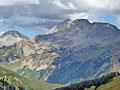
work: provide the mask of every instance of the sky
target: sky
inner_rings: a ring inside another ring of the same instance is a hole
[[[0,0],[0,27],[1,25],[0,32],[2,33],[5,31],[13,29],[17,30],[25,34],[30,37],[32,37],[38,34],[43,34],[50,28],[60,22],[68,18],[73,19],[71,20],[80,19],[87,19],[91,22],[104,22],[113,24],[120,28],[120,0]]]

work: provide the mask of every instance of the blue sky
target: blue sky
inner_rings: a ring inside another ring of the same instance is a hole
[[[28,28],[30,27],[26,28],[20,27],[16,27],[13,29],[25,35],[30,38],[32,38],[36,36],[37,35],[43,34],[48,31],[45,30],[47,29],[41,28],[39,28],[39,30],[35,28]]]
[[[12,27],[7,27],[5,26],[4,28],[4,26],[0,28],[0,32],[3,33],[11,30],[15,30],[23,34],[24,35],[25,35],[30,38],[32,39],[33,38],[37,35],[43,34],[47,32],[47,30],[43,28],[35,29],[37,28],[31,28],[27,27],[26,29],[26,27],[22,27],[14,26],[14,28]]]
[[[117,26],[117,17],[116,16],[108,15],[106,16],[100,16],[98,21],[101,22],[109,23]]]
[[[20,28],[16,28],[15,30],[25,35],[30,38],[32,38],[36,36],[37,35],[42,34],[41,30],[29,30],[22,28],[18,27]]]

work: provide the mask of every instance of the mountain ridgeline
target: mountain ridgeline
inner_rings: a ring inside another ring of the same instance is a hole
[[[113,25],[107,23],[103,23],[95,22],[91,23],[87,20],[83,19],[78,19],[74,21],[71,21],[67,19],[67,20],[57,25],[50,30],[54,30],[58,31],[50,34],[44,35],[40,35],[36,36],[35,40],[38,41],[45,41],[54,43],[58,45],[61,45],[61,47],[72,47],[70,48],[78,46],[85,47],[91,45],[98,45],[96,44],[104,45],[109,44],[113,42],[118,40],[119,38],[120,30],[116,27]]]
[[[81,81],[95,79],[108,74],[112,72],[120,72],[120,31],[116,26],[106,23],[95,22],[91,23],[88,20],[84,19],[78,19],[73,21],[69,19],[66,20],[52,27],[48,33],[44,35],[40,35],[36,36],[33,40],[28,40],[28,38],[20,34],[18,34],[14,31],[9,31],[9,36],[11,37],[12,35],[12,40],[4,39],[9,41],[3,44],[5,45],[1,45],[0,52],[0,60],[1,66],[10,69],[24,77],[28,78],[29,79],[41,80],[47,82],[55,84],[71,84],[76,83]],[[3,33],[2,38],[4,35],[4,38],[8,37],[8,34]],[[10,41],[14,40],[13,41],[15,42],[8,42]]]

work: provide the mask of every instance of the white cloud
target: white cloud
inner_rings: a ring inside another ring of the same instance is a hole
[[[108,13],[108,12],[112,13],[116,11],[120,10],[119,4],[120,6],[120,0],[50,0],[51,2],[59,8],[70,10],[80,11],[78,12],[82,11],[83,13],[84,11],[91,12],[97,11],[98,12],[102,12],[106,13],[104,12]],[[71,5],[69,5],[70,2]],[[70,8],[72,9],[67,9]],[[74,7],[71,7],[72,6]]]
[[[119,16],[118,14],[116,23],[119,28],[120,28],[120,14]]]
[[[72,20],[79,19],[77,18],[82,19],[88,19],[88,17],[89,17],[87,13],[76,13],[68,15],[70,19],[71,18]]]
[[[0,5],[10,5],[22,3],[23,4],[39,4],[39,0],[0,0]]]
[[[100,14],[88,13],[76,13],[72,14],[69,14],[68,16],[71,20],[80,19],[88,19],[92,24],[92,22],[96,22],[101,20],[100,16],[102,16]]]
[[[62,9],[65,10],[76,10],[76,8],[73,3],[70,2],[66,5],[59,0],[51,0],[51,3],[57,7]]]
[[[5,33],[3,30],[1,33],[0,31],[0,36]]]
[[[15,16],[15,19],[11,19],[13,20],[24,25],[26,24],[30,24],[32,23],[36,25],[37,24],[43,24],[39,22],[43,20],[39,20],[42,19],[43,19],[45,25],[49,25],[49,24],[54,22],[54,20],[56,20],[60,21],[64,19],[69,18],[75,19],[80,18],[88,19],[93,22],[94,21],[100,21],[99,18],[101,16],[109,15],[118,16],[120,15],[120,9],[119,4],[120,6],[120,0],[0,0],[0,5],[10,5],[18,3],[22,3],[24,2],[28,4],[29,4],[33,3],[38,5],[34,6],[36,5],[29,6],[25,5],[21,10],[19,7],[14,8],[14,6],[10,12],[10,10],[5,8],[6,9],[1,8],[3,9],[0,8],[0,17],[8,18],[14,17],[15,13],[16,14],[20,14],[21,16],[20,18],[19,15],[18,15],[17,19]],[[49,21],[44,21],[44,19],[49,19]],[[30,15],[29,16],[29,12],[27,11],[30,11]],[[28,8],[29,10],[27,10]],[[19,9],[19,13],[18,12]],[[119,18],[118,20],[120,20]],[[8,12],[10,13],[7,13]]]

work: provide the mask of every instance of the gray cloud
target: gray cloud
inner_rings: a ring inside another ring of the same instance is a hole
[[[22,3],[27,4],[39,4],[39,0],[0,0],[0,6],[8,5],[21,4],[19,3],[24,4]]]
[[[32,4],[34,5],[30,5],[30,9],[33,10],[32,13],[33,11],[34,13],[34,9],[36,13],[37,11],[36,15],[46,15],[44,16],[49,15],[53,15],[64,14],[68,13],[66,14],[73,13],[81,13],[85,12],[89,13],[87,12],[91,13],[89,12],[93,13],[97,12],[98,13],[111,13],[118,14],[120,10],[119,3],[120,5],[120,0],[0,0],[0,4],[1,6],[4,5],[9,5],[24,4],[22,3],[27,4]],[[26,5],[27,7],[29,6],[27,5]]]

